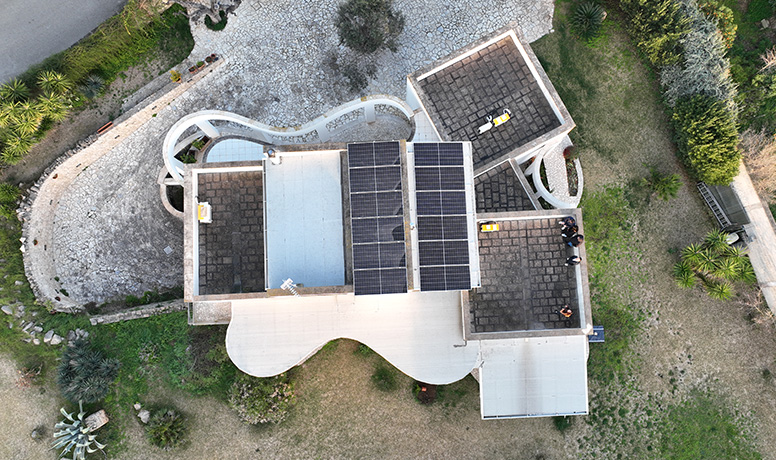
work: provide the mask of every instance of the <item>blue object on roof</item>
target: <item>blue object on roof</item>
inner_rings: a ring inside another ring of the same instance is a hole
[[[588,338],[590,343],[601,343],[605,342],[604,331],[604,326],[593,326],[593,334],[589,335]]]

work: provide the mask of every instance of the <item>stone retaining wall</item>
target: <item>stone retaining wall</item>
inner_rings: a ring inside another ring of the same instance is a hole
[[[170,82],[114,121],[114,127],[100,136],[93,134],[77,144],[76,148],[67,151],[50,165],[28,192],[17,211],[18,216],[22,224],[22,248],[26,276],[37,299],[43,302],[51,302],[57,311],[72,311],[80,309],[80,305],[62,294],[60,284],[55,280],[57,276],[52,245],[53,229],[53,219],[61,197],[78,175],[151,119],[155,114],[199,81],[216,72],[225,60],[220,59],[204,70],[192,75],[185,75],[186,80],[180,83]],[[170,80],[166,73],[156,78]],[[155,80],[148,85],[158,84]]]
[[[182,311],[186,311],[186,304],[181,299],[171,301],[146,305],[130,310],[112,314],[98,315],[90,317],[90,323],[93,325],[114,323],[127,320],[138,319],[173,312]]]

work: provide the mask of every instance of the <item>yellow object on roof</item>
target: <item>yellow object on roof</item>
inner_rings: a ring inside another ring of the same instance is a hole
[[[496,118],[494,118],[493,122],[494,126],[499,126],[499,125],[504,123],[510,119],[511,119],[511,114],[507,112],[504,112],[503,114]]]
[[[498,223],[494,222],[489,222],[491,223],[483,223],[480,228],[482,232],[491,232],[498,231],[500,227]]]
[[[198,203],[198,221],[202,223],[212,223],[212,217],[211,206],[207,201],[203,203]]]

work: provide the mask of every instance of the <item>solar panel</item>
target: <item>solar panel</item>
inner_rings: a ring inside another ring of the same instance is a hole
[[[400,144],[396,142],[348,144],[348,163],[349,167],[354,281],[354,290],[356,295],[399,293],[407,291],[406,256],[400,149]]]
[[[471,288],[468,232],[463,145],[459,143],[414,143],[417,223],[421,291],[443,290],[467,290]]]

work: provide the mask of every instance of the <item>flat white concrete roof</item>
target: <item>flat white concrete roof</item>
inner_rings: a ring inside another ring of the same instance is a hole
[[[265,161],[265,190],[266,200],[265,213],[267,272],[268,288],[279,288],[285,279],[291,278],[296,284],[311,287],[344,285],[345,279],[341,171],[340,151],[318,151],[295,154],[283,154],[280,165],[276,165],[269,161]]]
[[[585,335],[553,337],[490,340],[480,341],[481,358],[480,381],[481,410],[483,418],[508,418],[582,414],[588,413],[587,370],[587,353],[588,339]]]
[[[261,377],[277,375],[302,362],[328,341],[339,338],[351,338],[367,345],[404,373],[417,380],[432,384],[447,384],[460,380],[472,371],[478,360],[479,349],[478,342],[465,342],[463,337],[460,292],[411,292],[404,294],[369,295],[357,296],[353,294],[308,296],[300,297],[285,296],[254,300],[232,300],[232,319],[227,330],[226,345],[229,356],[236,366],[246,373]]]
[[[263,157],[263,145],[244,139],[229,138],[231,139],[216,140],[212,148],[207,152],[206,163],[232,162],[251,161],[260,161]]]

